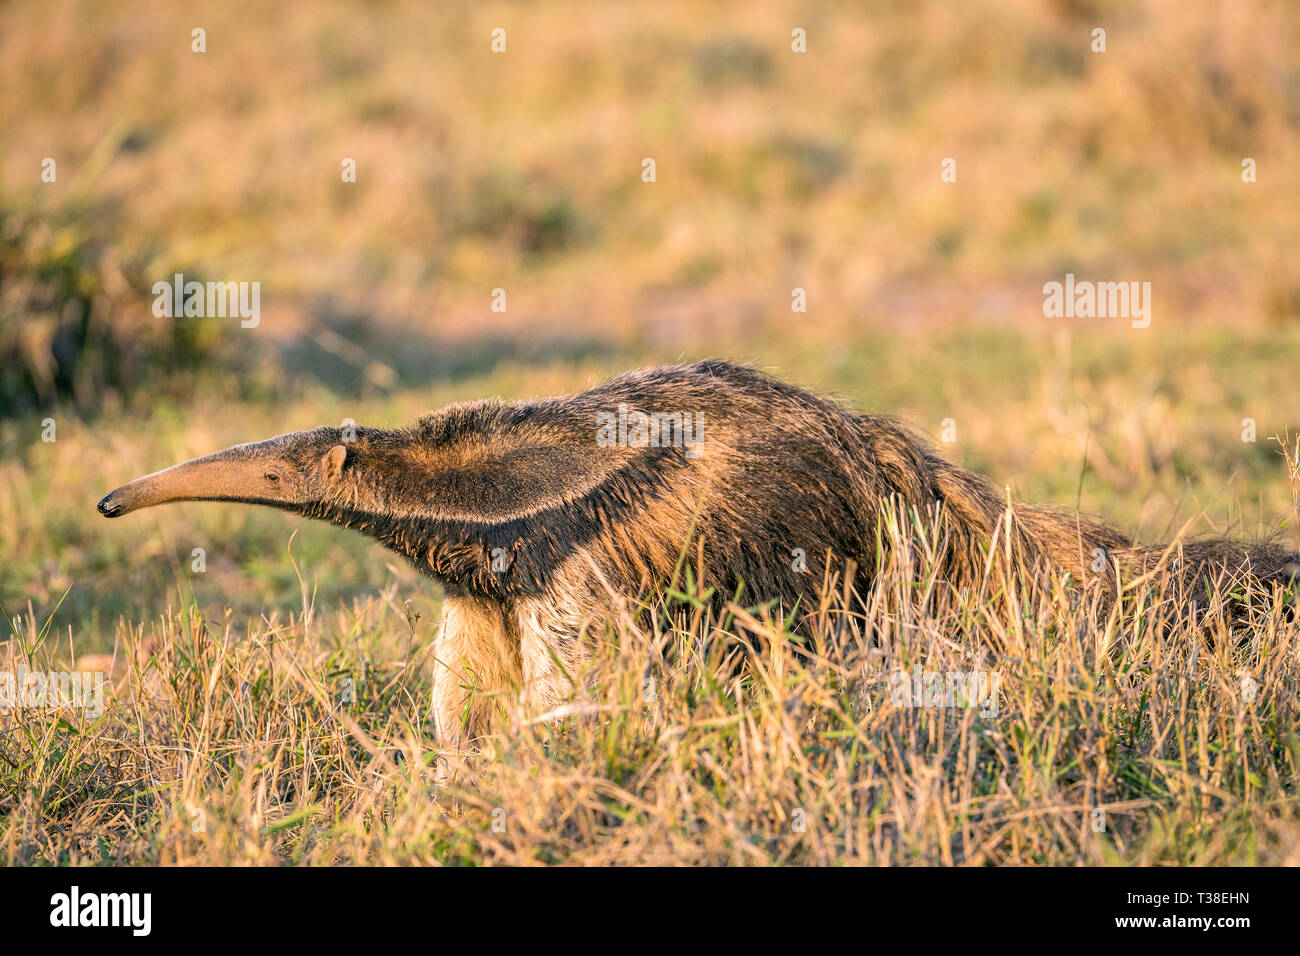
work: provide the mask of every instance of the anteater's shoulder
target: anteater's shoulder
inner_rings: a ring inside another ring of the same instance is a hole
[[[627,402],[640,407],[681,408],[692,405],[706,407],[740,401],[745,404],[778,402],[783,399],[802,402],[814,397],[811,393],[778,379],[753,366],[712,359],[697,362],[649,367],[626,372],[574,397],[586,404]]]
[[[423,416],[409,429],[411,438],[428,444],[445,445],[468,439],[486,437],[503,429],[517,425],[528,417],[529,402],[508,402],[496,398],[457,402]]]
[[[592,391],[633,387],[657,387],[766,388],[780,386],[780,382],[753,366],[715,359],[694,362],[654,366],[634,370],[618,375]]]
[[[814,427],[828,418],[852,417],[852,413],[835,402],[785,382],[755,367],[716,359],[689,363],[647,367],[623,373],[576,395],[526,401],[480,400],[455,403],[421,418],[409,431],[409,439],[437,446],[497,439],[509,434],[513,443],[529,438],[556,441],[574,441],[577,434],[591,437],[597,415],[617,414],[620,407],[645,412],[690,412],[702,415],[705,422],[762,423],[765,428]]]
[[[490,399],[459,402],[421,417],[406,433],[407,440],[427,446],[448,447],[490,444],[503,451],[520,445],[582,442],[595,433],[592,421],[571,398],[546,398],[524,401],[510,401],[494,398]]]

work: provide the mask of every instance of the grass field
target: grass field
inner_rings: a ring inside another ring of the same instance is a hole
[[[264,509],[188,503],[103,522],[94,502],[127,479],[230,444],[342,420],[394,426],[456,399],[569,393],[630,367],[713,355],[751,362],[859,408],[896,415],[1019,498],[1103,515],[1148,543],[1206,531],[1300,542],[1300,258],[1300,11],[1283,2],[1007,0],[967,3],[480,4],[436,11],[416,3],[311,6],[13,3],[0,10],[0,176],[0,600],[8,616],[0,672],[96,668],[113,674],[103,714],[22,708],[0,714],[0,860],[10,863],[336,863],[1299,864],[1300,625],[1276,611],[1190,629],[1158,580],[1121,614],[1095,619],[1051,578],[957,598],[930,591],[915,528],[896,531],[893,565],[863,592],[865,637],[796,659],[776,623],[745,607],[726,619],[614,616],[598,640],[587,695],[558,723],[536,723],[504,699],[505,731],[443,786],[428,722],[429,645],[442,597],[433,583],[364,538]],[[174,275],[262,283],[261,323],[156,318],[150,287]],[[1044,318],[1042,286],[1065,276],[1153,283],[1153,321]],[[898,706],[888,684],[894,670],[968,671],[979,664],[1001,675],[999,710]],[[756,648],[738,683],[724,662],[742,638]],[[680,611],[694,599],[682,580],[651,603]],[[491,52],[492,28],[507,29],[506,53]],[[343,159],[357,160],[357,182],[340,181]],[[791,50],[792,29],[807,30],[807,53]],[[193,28],[206,29],[206,53],[191,52]]]

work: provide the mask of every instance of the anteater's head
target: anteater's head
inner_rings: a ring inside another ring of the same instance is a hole
[[[182,463],[129,482],[109,493],[98,504],[98,511],[108,518],[118,517],[142,508],[170,502],[193,500],[234,501],[269,505],[300,513],[341,493],[344,473],[353,452],[340,439],[340,429],[320,428],[277,436],[263,441],[239,445]]]

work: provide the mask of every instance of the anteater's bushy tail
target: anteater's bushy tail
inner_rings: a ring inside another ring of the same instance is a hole
[[[1138,546],[1122,551],[1116,556],[1123,574],[1130,580],[1167,573],[1179,580],[1188,593],[1204,595],[1209,588],[1227,594],[1250,585],[1268,586],[1274,582],[1286,586],[1300,579],[1300,554],[1275,542],[1244,543],[1222,538],[1178,539],[1168,546]]]
[[[1181,538],[1168,545],[1139,546],[1123,533],[1097,519],[1018,502],[1013,504],[986,479],[948,462],[900,426],[883,418],[866,418],[860,435],[877,470],[865,481],[868,488],[884,487],[887,496],[923,512],[939,501],[946,515],[951,536],[946,554],[948,578],[959,586],[977,581],[986,566],[989,547],[1004,548],[1025,569],[1050,567],[1070,575],[1075,582],[1097,581],[1112,594],[1159,581],[1192,599],[1213,593],[1227,596],[1248,586],[1270,589],[1272,583],[1300,585],[1300,552],[1273,541],[1247,543],[1224,538]]]

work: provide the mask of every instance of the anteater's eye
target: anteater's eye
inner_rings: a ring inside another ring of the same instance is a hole
[[[264,476],[268,481],[273,483],[279,481],[280,477],[277,473],[269,472]]]

